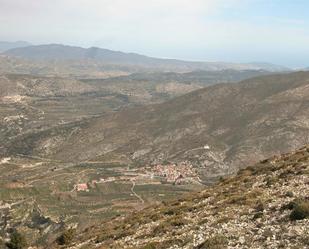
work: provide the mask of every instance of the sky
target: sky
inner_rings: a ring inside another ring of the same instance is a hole
[[[5,41],[24,40],[36,44],[59,43],[87,47],[95,46],[127,52],[134,52],[156,57],[203,61],[250,62],[266,62],[284,65],[295,68],[309,67],[309,0],[304,0],[0,0],[0,40]]]

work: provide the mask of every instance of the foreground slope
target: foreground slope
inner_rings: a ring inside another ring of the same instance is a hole
[[[239,171],[236,176],[223,179],[215,185],[195,194],[191,194],[180,199],[147,208],[125,218],[120,217],[99,226],[89,228],[76,237],[70,248],[128,248],[147,249],[152,248],[156,249],[177,248],[213,249],[236,248],[309,248],[309,239],[309,147],[307,146],[287,154],[274,156],[255,165]]]
[[[188,161],[200,170],[200,175],[206,180],[210,178],[235,172],[238,167],[244,166],[281,151],[288,151],[309,143],[309,73],[301,72],[284,75],[275,75],[253,78],[237,84],[221,84],[199,90],[158,105],[130,108],[102,117],[97,118],[77,131],[72,135],[55,134],[51,137],[39,133],[34,140],[30,135],[20,138],[7,145],[7,153],[22,151],[26,146],[35,154],[60,160],[75,161],[95,160],[100,161],[118,160],[124,163],[145,165],[163,163],[167,161],[174,162]],[[51,145],[55,150],[41,146],[52,138],[58,143]]]

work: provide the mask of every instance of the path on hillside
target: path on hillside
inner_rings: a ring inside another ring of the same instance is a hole
[[[48,158],[44,158],[36,156],[27,155],[23,154],[18,154],[16,155],[23,158],[36,159],[34,160],[39,160],[43,162],[49,162],[58,163],[62,163],[62,161],[50,159]]]
[[[137,194],[134,190],[135,186],[135,181],[131,180],[132,184],[131,190],[132,194],[138,198],[142,203],[143,205],[145,201],[144,201],[142,197]]]

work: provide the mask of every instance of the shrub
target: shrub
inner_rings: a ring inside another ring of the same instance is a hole
[[[60,237],[58,237],[57,241],[59,245],[66,245],[70,244],[75,236],[76,230],[72,228],[68,228],[70,229],[65,230]]]
[[[263,212],[265,208],[265,204],[263,202],[259,201],[258,201],[255,207],[255,211],[258,212]]]
[[[22,249],[27,247],[27,243],[26,239],[24,235],[16,231],[15,231],[11,234],[10,238],[10,242],[7,243],[6,246],[11,249]]]
[[[176,214],[176,213],[175,209],[169,209],[165,211],[164,214],[164,215],[168,215],[171,216]]]
[[[281,210],[293,210],[296,204],[295,201],[292,201],[286,204],[281,207]]]
[[[259,212],[255,213],[252,219],[255,220],[263,217],[263,212]]]
[[[301,240],[304,245],[309,246],[309,235],[305,235],[302,239],[301,237]]]
[[[228,241],[225,236],[221,235],[216,235],[212,237],[207,239],[202,243],[196,247],[194,248],[197,249],[226,249],[228,244]]]
[[[300,220],[305,219],[309,217],[309,201],[307,200],[300,200],[296,201],[293,207],[292,211],[290,215],[290,219],[293,220]]]
[[[151,243],[148,244],[141,248],[142,249],[157,249],[156,243],[151,242]]]
[[[177,248],[183,248],[183,245],[187,243],[187,241],[185,241],[177,239],[173,238],[175,239],[160,241],[162,242],[150,242],[144,246],[139,248],[140,249],[164,249],[173,247],[177,246]]]
[[[188,224],[188,221],[180,216],[175,216],[177,217],[173,217],[161,222],[158,226],[153,229],[153,234],[157,235],[160,234],[165,233],[171,231],[173,231],[173,228],[178,227],[184,226],[184,225]]]

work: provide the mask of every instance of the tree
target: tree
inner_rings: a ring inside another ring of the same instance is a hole
[[[11,234],[10,238],[10,242],[9,242],[6,244],[8,248],[13,249],[23,249],[27,247],[27,243],[26,239],[24,235],[16,231],[15,231]]]
[[[68,228],[70,229],[65,230],[62,234],[57,240],[58,244],[61,245],[67,245],[71,243],[75,235],[76,231],[76,230],[72,228]]]

